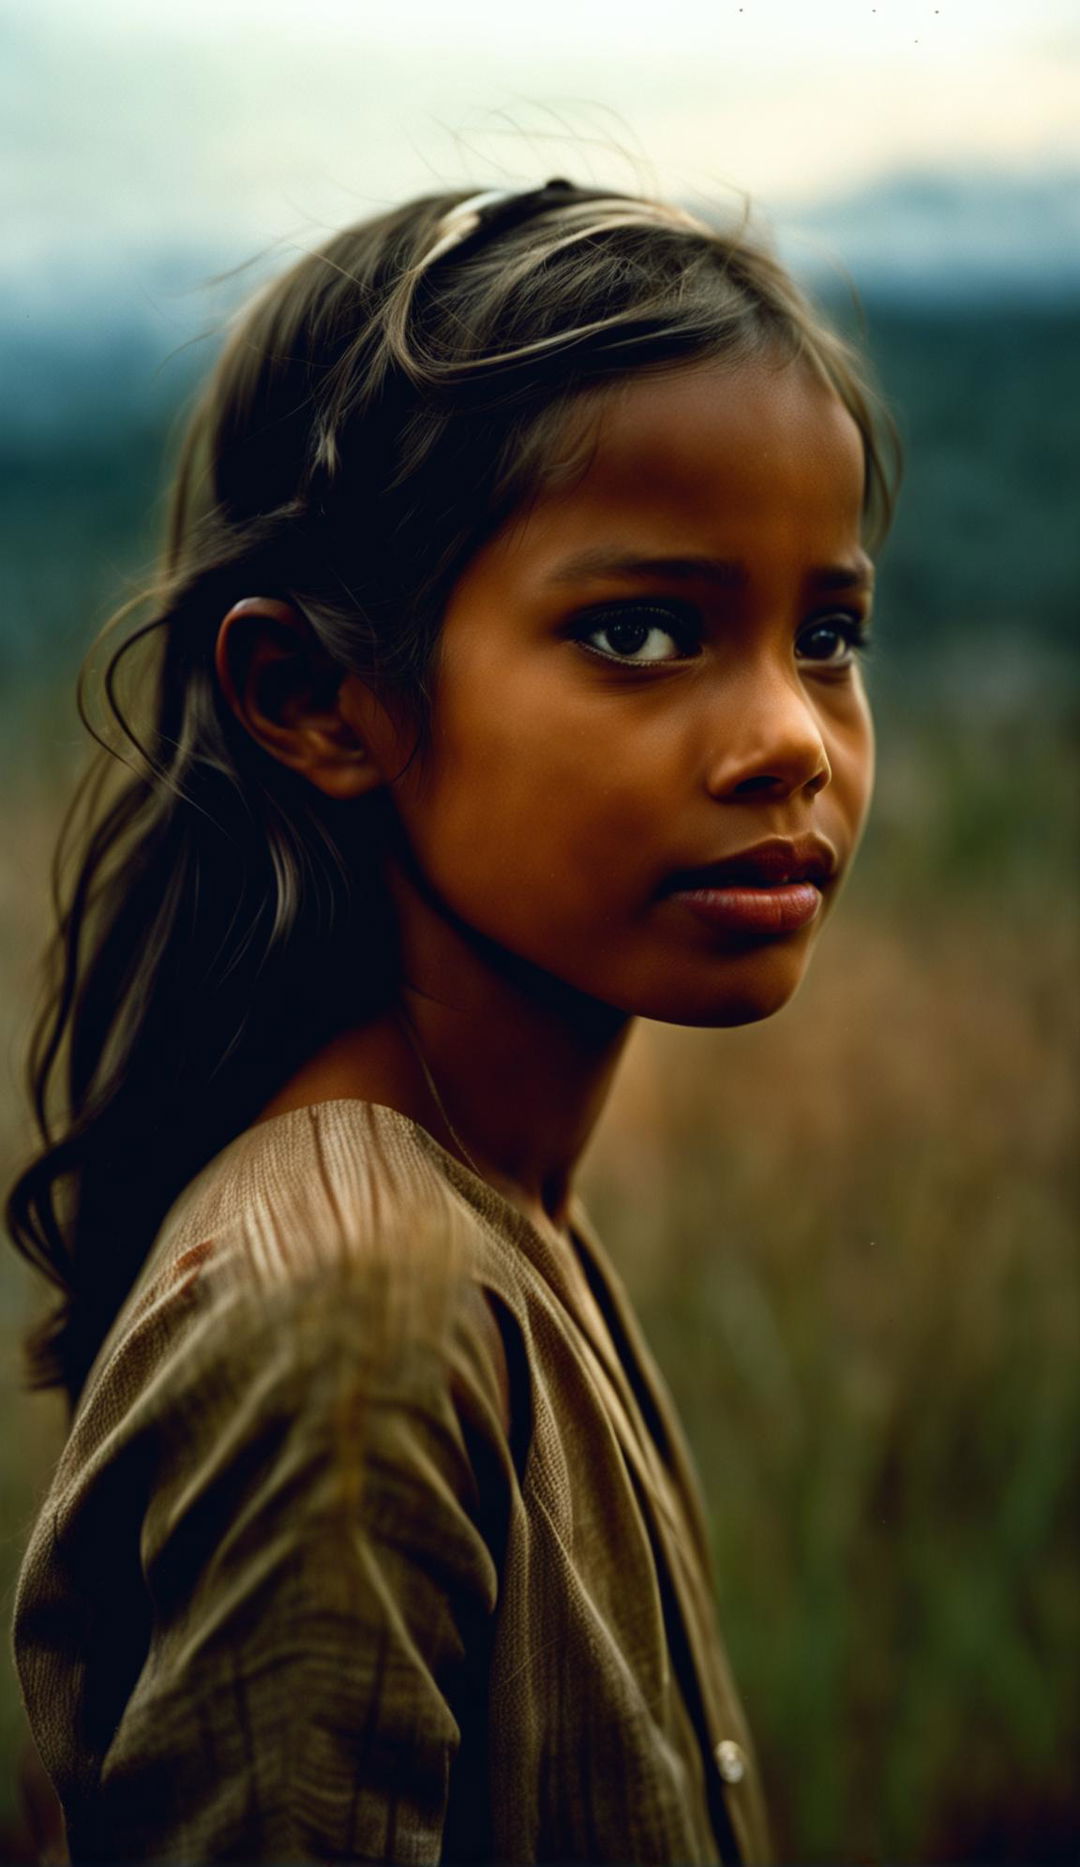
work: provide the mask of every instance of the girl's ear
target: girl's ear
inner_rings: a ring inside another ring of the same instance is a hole
[[[331,797],[345,799],[362,795],[386,783],[393,770],[398,737],[388,714],[371,690],[355,676],[344,674],[323,649],[306,619],[295,606],[279,599],[247,597],[234,604],[220,625],[215,648],[215,669],[222,692],[240,723],[262,748]]]

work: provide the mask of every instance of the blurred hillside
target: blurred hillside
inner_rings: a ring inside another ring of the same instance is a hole
[[[898,414],[909,464],[903,500],[881,569],[878,640],[885,665],[963,658],[981,646],[980,680],[1023,683],[1072,659],[1080,562],[1076,533],[1077,417],[1080,395],[1080,178],[1072,171],[1023,179],[903,176],[791,217],[775,217],[782,250],[844,327],[867,342],[880,382]],[[75,299],[52,276],[32,287],[16,279],[0,313],[0,374],[6,386],[0,441],[0,554],[8,576],[8,600],[0,617],[0,686],[12,698],[25,680],[65,679],[93,624],[115,602],[124,578],[146,568],[155,546],[168,428],[214,354],[223,307],[239,300],[266,268],[265,256],[249,271],[196,293],[191,280],[210,280],[220,255],[163,250],[142,261],[136,290],[123,294],[99,272],[74,279]],[[862,302],[853,307],[847,273]]]
[[[991,173],[976,169],[935,169],[899,173],[826,199],[781,218],[791,229],[790,261],[825,275],[834,270],[836,254],[866,293],[917,307],[1051,304],[1080,295],[1080,178],[1074,166]]]
[[[877,298],[862,301],[868,344],[880,380],[899,417],[908,464],[897,524],[882,559],[879,606],[883,652],[902,661],[994,643],[1004,677],[1074,650],[1079,560],[1076,523],[1076,411],[1080,404],[1079,301],[1002,306],[937,305],[924,308]],[[0,617],[0,675],[9,694],[22,678],[63,676],[123,577],[150,560],[156,536],[169,421],[213,354],[208,344],[175,356],[165,375],[152,376],[149,343],[107,332],[76,334],[67,349],[38,353],[33,362],[46,416],[35,423],[25,385],[31,362],[24,356],[23,408],[0,434],[0,550],[8,575],[8,600]],[[841,323],[853,324],[846,306],[836,306]]]

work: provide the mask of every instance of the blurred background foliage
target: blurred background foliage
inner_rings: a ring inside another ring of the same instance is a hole
[[[583,1188],[669,1379],[700,1461],[713,1527],[722,1623],[760,1747],[782,1860],[1063,1861],[1076,1858],[1080,1602],[1070,1508],[1080,1430],[1080,1316],[1075,1169],[1078,954],[1076,644],[1079,355],[1075,294],[919,295],[864,292],[865,340],[905,435],[908,482],[883,562],[871,683],[881,734],[879,795],[859,867],[805,989],[782,1017],[760,1027],[708,1034],[642,1026],[588,1164]],[[1,666],[6,828],[0,866],[0,1165],[10,1173],[28,1144],[17,1074],[46,909],[46,870],[60,811],[83,750],[71,685],[94,626],[150,565],[175,412],[210,355],[206,345],[181,351],[163,372],[128,334],[92,348],[19,350],[21,383],[0,441]],[[19,1394],[16,1340],[33,1304],[27,1280],[10,1252],[0,1261],[4,1608],[35,1503],[62,1430],[54,1404]],[[22,1718],[10,1666],[0,1673],[0,1858],[20,1850],[13,1767]]]

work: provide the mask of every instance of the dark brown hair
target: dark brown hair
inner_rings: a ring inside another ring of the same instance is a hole
[[[333,1032],[372,1014],[395,990],[394,938],[377,876],[386,800],[335,805],[260,749],[238,724],[215,682],[212,651],[223,614],[242,595],[285,596],[300,609],[333,666],[373,680],[409,703],[421,745],[430,720],[438,627],[448,593],[475,549],[527,498],[575,465],[567,414],[608,381],[710,357],[802,359],[840,395],[864,438],[866,534],[871,547],[888,526],[895,472],[892,432],[854,357],[756,237],[714,228],[662,203],[563,185],[538,197],[534,212],[452,242],[461,194],[431,195],[346,230],[261,292],[232,328],[184,437],[163,564],[143,618],[113,649],[100,679],[105,725],[90,719],[87,667],[79,681],[79,710],[99,744],[61,832],[55,867],[56,918],[48,995],[31,1040],[28,1081],[42,1140],[7,1200],[13,1242],[58,1287],[62,1298],[28,1343],[32,1383],[64,1386],[73,1402],[169,1205],[192,1175],[255,1116],[281,1082]],[[106,632],[128,626],[131,607]]]

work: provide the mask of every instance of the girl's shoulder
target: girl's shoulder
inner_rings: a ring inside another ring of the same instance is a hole
[[[300,1393],[336,1371],[373,1394],[393,1388],[418,1394],[467,1364],[487,1392],[497,1418],[505,1414],[505,1367],[497,1324],[484,1292],[493,1289],[514,1308],[514,1268],[500,1233],[454,1184],[441,1151],[410,1119],[377,1105],[345,1100],[311,1105],[254,1125],[236,1137],[190,1182],[165,1217],[135,1286],[121,1309],[89,1376],[77,1414],[139,1415],[187,1392],[206,1393],[222,1379],[233,1392],[240,1369],[276,1370],[278,1380]]]
[[[482,1271],[489,1234],[445,1170],[449,1159],[416,1123],[391,1108],[351,1099],[317,1102],[257,1123],[239,1134],[189,1183],[164,1219],[139,1281],[144,1288],[194,1276],[227,1282],[239,1275],[246,1288],[266,1294],[281,1286],[295,1293],[308,1281],[355,1273],[370,1282],[379,1276],[406,1287],[420,1282],[430,1291]]]
[[[286,1307],[297,1324],[311,1308],[323,1312],[333,1291],[347,1308],[361,1306],[367,1336],[377,1335],[388,1347],[441,1341],[460,1315],[490,1321],[492,1308],[515,1317],[527,1337],[538,1309],[578,1319],[586,1290],[579,1257],[584,1234],[594,1254],[601,1252],[578,1197],[571,1199],[571,1233],[536,1223],[449,1153],[418,1122],[390,1107],[349,1098],[312,1103],[257,1123],[237,1136],[189,1183],[164,1219],[142,1272],[112,1331],[112,1342],[126,1335],[141,1316],[186,1307],[235,1306],[247,1312]]]

